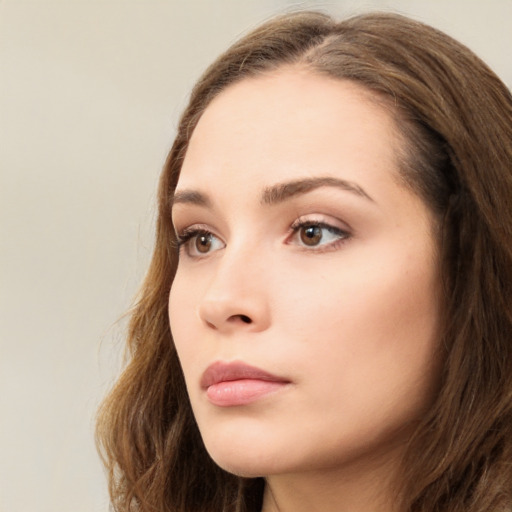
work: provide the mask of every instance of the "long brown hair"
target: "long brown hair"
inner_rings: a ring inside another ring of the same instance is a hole
[[[128,338],[130,362],[101,408],[96,436],[109,474],[112,503],[116,511],[197,512],[260,511],[264,483],[262,479],[243,479],[219,469],[208,456],[194,420],[170,329],[167,310],[168,297],[178,260],[169,208],[190,137],[202,112],[219,92],[235,82],[289,64],[299,65],[317,73],[357,82],[389,102],[402,138],[401,173],[404,182],[420,195],[438,218],[445,315],[442,340],[443,375],[439,394],[410,441],[397,496],[404,511],[441,512],[490,512],[512,510],[512,98],[510,92],[489,68],[468,49],[437,30],[399,15],[372,13],[337,22],[322,13],[304,12],[276,17],[237,42],[208,69],[194,88],[160,181],[156,245],[150,268],[131,316]]]

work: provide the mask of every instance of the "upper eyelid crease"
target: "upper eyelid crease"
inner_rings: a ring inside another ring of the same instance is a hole
[[[329,177],[318,177],[314,178],[306,178],[278,184],[265,188],[260,199],[260,203],[264,205],[274,205],[282,202],[295,196],[305,194],[321,187],[332,187],[341,189],[355,194],[372,202],[375,202],[366,192],[365,190],[355,183],[337,178]],[[212,202],[207,194],[197,190],[189,189],[185,189],[181,191],[176,191],[171,199],[171,208],[176,204],[190,204],[210,208],[212,207]]]

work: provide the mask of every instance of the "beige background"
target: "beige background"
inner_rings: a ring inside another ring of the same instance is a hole
[[[93,445],[93,415],[98,403],[119,368],[122,349],[122,325],[114,322],[130,304],[151,252],[155,189],[158,175],[172,140],[177,118],[196,77],[211,60],[241,33],[273,14],[296,4],[282,0],[134,1],[46,1],[0,0],[0,303],[0,512],[97,512],[108,510],[105,480]],[[402,12],[435,25],[466,43],[492,66],[505,82],[512,85],[512,0],[376,1],[305,2],[300,5],[318,7],[343,16],[376,7]]]

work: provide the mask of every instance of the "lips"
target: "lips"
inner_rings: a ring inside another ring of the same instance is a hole
[[[228,363],[217,362],[208,367],[201,379],[200,384],[210,402],[215,405],[223,407],[229,407],[246,405],[275,392],[280,390],[288,385],[290,381],[267,372],[261,369],[240,362]]]

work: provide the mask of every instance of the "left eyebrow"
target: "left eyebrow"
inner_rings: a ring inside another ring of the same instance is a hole
[[[355,183],[341,179],[330,177],[317,177],[315,178],[308,178],[296,180],[278,184],[265,188],[261,200],[261,204],[273,205],[284,201],[294,196],[307,193],[321,187],[335,187],[355,194],[373,202],[375,201],[368,195],[364,189]]]

